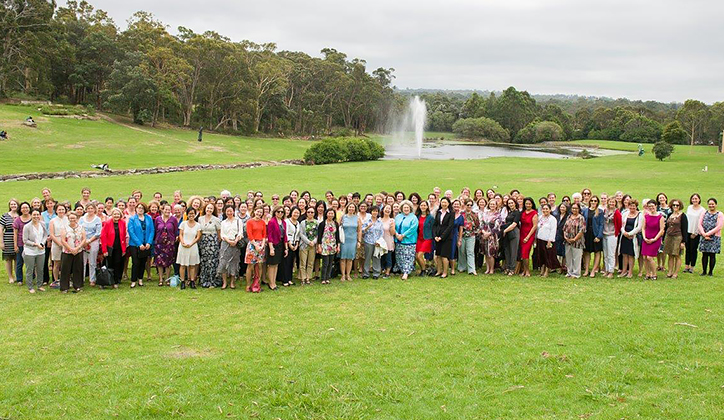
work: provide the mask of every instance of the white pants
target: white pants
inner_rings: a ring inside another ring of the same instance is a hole
[[[607,273],[613,273],[615,269],[616,265],[616,259],[617,237],[613,235],[603,235],[603,248],[605,271]]]
[[[581,263],[583,252],[583,248],[576,248],[566,243],[565,248],[565,257],[567,270],[567,274],[575,278],[579,278],[581,274]]]
[[[458,249],[458,265],[457,267],[458,271],[471,273],[475,272],[475,255],[474,251],[475,247],[475,236],[468,237],[462,237],[461,245]]]
[[[96,283],[96,269],[97,263],[96,263],[99,250],[99,239],[90,244],[90,250],[83,252],[84,278],[89,277],[91,283]]]

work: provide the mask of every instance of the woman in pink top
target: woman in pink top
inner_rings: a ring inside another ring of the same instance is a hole
[[[655,201],[651,200],[646,205],[646,211],[644,218],[642,231],[643,237],[643,242],[641,251],[641,255],[645,257],[646,279],[656,280],[656,259],[662,240],[665,229],[665,223],[662,214],[657,211]]]

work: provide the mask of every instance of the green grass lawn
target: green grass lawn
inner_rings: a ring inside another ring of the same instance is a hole
[[[0,174],[74,170],[91,170],[91,165],[106,163],[113,169],[146,168],[150,167],[211,163],[217,164],[269,160],[300,159],[309,145],[308,141],[229,136],[205,133],[203,143],[197,143],[197,131],[174,128],[153,128],[146,126],[123,125],[104,120],[90,121],[41,115],[35,107],[0,105],[0,128],[9,132],[12,140],[0,143]],[[32,115],[38,124],[37,128],[26,127],[21,124],[28,115]]]
[[[160,289],[152,284],[140,289],[88,290],[79,295],[61,295],[55,290],[31,297],[24,288],[8,285],[4,269],[0,275],[0,337],[4,357],[0,358],[0,419],[196,418],[323,419],[636,419],[720,419],[724,417],[723,267],[713,279],[683,274],[678,281],[592,280],[456,276],[444,281],[429,279],[360,281],[323,287],[318,284],[253,295],[237,291]],[[649,152],[641,157],[630,154],[582,160],[496,158],[476,161],[384,161],[318,166],[291,166],[101,178],[0,183],[0,202],[13,197],[29,200],[48,185],[56,198],[77,200],[82,186],[91,186],[94,198],[124,197],[138,187],[148,195],[158,190],[167,196],[180,187],[185,195],[261,189],[267,194],[307,189],[319,197],[329,188],[336,192],[394,190],[429,192],[435,185],[458,192],[463,186],[509,190],[515,187],[534,198],[553,190],[560,196],[589,187],[595,192],[623,190],[641,199],[663,191],[686,200],[692,191],[724,199],[724,157],[712,148],[678,146],[671,159],[659,163]],[[102,149],[121,166],[136,167],[176,164],[175,155],[190,163],[246,161],[301,156],[308,142],[212,136],[197,150],[194,131],[151,129],[152,135],[102,121],[53,120],[46,123],[38,116],[41,127],[31,135],[45,146],[22,151],[21,128],[12,129],[13,141],[0,144],[3,173],[87,168],[84,155],[93,144],[119,143],[119,149]],[[0,106],[0,119],[22,119],[27,112],[16,107]],[[143,147],[154,140],[166,146],[148,154]],[[62,141],[64,145],[81,144],[81,148],[47,146]],[[39,139],[46,125],[48,141]]]

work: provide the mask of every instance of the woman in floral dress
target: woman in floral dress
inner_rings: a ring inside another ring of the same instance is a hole
[[[171,275],[172,266],[176,260],[175,250],[176,240],[178,236],[178,220],[171,213],[172,209],[170,204],[164,204],[161,208],[161,215],[154,220],[155,226],[154,257],[159,276],[159,286],[163,286],[165,281],[166,286],[170,285],[169,279]]]
[[[490,200],[488,203],[487,211],[481,212],[480,247],[481,252],[485,257],[486,270],[485,274],[494,274],[495,261],[499,252],[499,243],[501,227],[503,222],[497,200]]]
[[[199,244],[200,265],[199,276],[199,280],[203,288],[216,287],[221,286],[220,276],[217,274],[219,262],[220,240],[221,220],[213,214],[216,210],[214,203],[209,203],[204,208],[204,213],[198,220],[202,234]]]

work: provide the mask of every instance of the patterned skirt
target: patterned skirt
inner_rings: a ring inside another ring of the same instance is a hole
[[[165,232],[161,234],[159,239],[154,245],[153,252],[154,250],[155,262],[156,266],[163,268],[170,267],[175,261],[175,237],[169,233]]]
[[[396,244],[395,252],[397,269],[403,274],[407,274],[411,273],[414,269],[414,264],[416,244],[403,244],[399,243],[401,244]]]
[[[240,251],[237,246],[231,247],[226,241],[222,241],[220,249],[218,272],[220,274],[230,274],[235,276],[239,273]]]
[[[199,278],[202,287],[216,287],[222,284],[220,277],[218,275],[219,255],[220,245],[219,247],[218,235],[214,233],[215,234],[203,234],[199,242],[200,267]]]
[[[265,259],[265,251],[262,240],[254,241],[252,240],[248,243],[245,255],[245,264],[253,264],[264,263]]]

